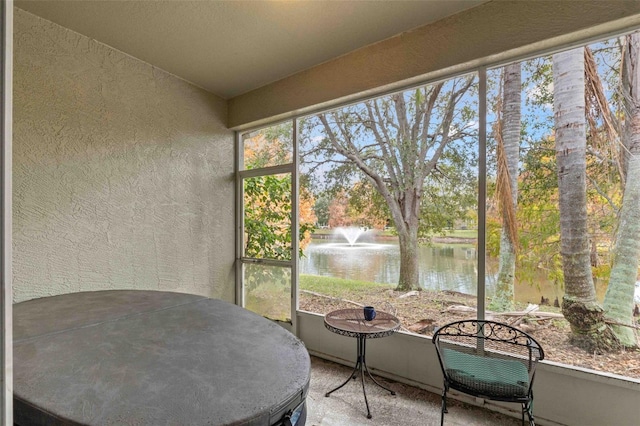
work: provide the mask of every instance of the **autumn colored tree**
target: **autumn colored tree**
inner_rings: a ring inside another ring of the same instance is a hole
[[[245,255],[249,257],[283,260],[292,260],[291,237],[292,187],[290,174],[273,174],[244,179],[244,203]],[[269,127],[244,137],[244,161],[245,169],[256,169],[291,162],[292,154],[291,124]],[[309,242],[317,220],[312,207],[315,201],[312,193],[305,188],[299,190],[299,206],[298,204],[300,253]]]
[[[353,184],[349,192],[349,212],[353,222],[357,224],[357,226],[369,229],[374,229],[383,230],[390,216],[386,204],[380,194],[366,181],[360,181]]]
[[[291,180],[289,176],[268,175],[245,179],[244,188],[244,205],[245,257],[264,258],[279,260],[292,260],[291,229]]]
[[[329,204],[328,210],[329,217],[328,224],[330,228],[347,227],[356,227],[372,229],[383,229],[386,222],[386,218],[383,211],[380,210],[380,200],[376,200],[377,193],[365,182],[356,182],[348,191],[342,190],[333,196]]]
[[[244,169],[256,169],[271,166],[292,163],[292,127],[290,123],[285,123],[244,135],[243,139],[244,165]]]
[[[348,214],[348,199],[345,192],[340,192],[332,199],[329,205],[329,218],[328,225],[330,228],[347,227],[352,225],[352,221]]]
[[[318,220],[316,216],[314,208],[316,201],[312,193],[305,187],[301,187],[299,191],[299,199],[298,212],[300,223],[300,249],[302,250],[308,246],[311,241],[313,231]]]

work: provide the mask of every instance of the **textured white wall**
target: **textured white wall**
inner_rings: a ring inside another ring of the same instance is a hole
[[[226,104],[222,99],[129,56],[16,8],[14,38],[14,219],[13,232],[14,254],[14,301],[70,292],[117,288],[181,291],[234,301],[233,265],[234,245],[233,133],[225,128]]]

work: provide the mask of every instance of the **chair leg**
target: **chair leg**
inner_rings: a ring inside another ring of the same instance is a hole
[[[522,422],[523,426],[524,426],[524,416],[525,412],[526,412],[529,422],[529,426],[535,426],[535,423],[533,413],[533,402],[531,399],[528,403],[523,403]]]
[[[441,421],[440,425],[443,426],[444,424],[444,413],[448,413],[446,401],[446,396],[448,389],[448,383],[445,381],[443,389],[442,397],[441,414]]]

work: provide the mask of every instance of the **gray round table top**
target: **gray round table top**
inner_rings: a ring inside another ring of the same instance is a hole
[[[310,379],[310,358],[302,342],[278,325],[255,314],[227,302],[189,294],[149,291],[99,291],[76,293],[33,300],[14,305],[14,409],[16,419],[35,424],[132,425],[269,424],[278,409],[293,399],[304,400]]]

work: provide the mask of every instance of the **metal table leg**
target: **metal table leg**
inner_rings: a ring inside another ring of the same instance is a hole
[[[373,378],[366,364],[366,335],[360,335],[357,339],[357,360],[354,369],[345,381],[337,387],[325,394],[325,397],[329,397],[329,395],[346,385],[351,379],[355,379],[359,371],[361,380],[364,398],[367,409],[367,418],[371,419],[372,417],[370,410],[366,393],[364,378],[365,370],[369,377],[375,384],[389,392],[393,395],[396,395],[396,392],[382,385]]]
[[[366,352],[366,340],[363,335],[362,342],[362,363],[361,368],[363,365],[370,379],[377,385],[387,391],[391,393],[391,395],[396,395],[396,392],[384,386],[377,381],[371,374],[367,367],[365,358]]]

